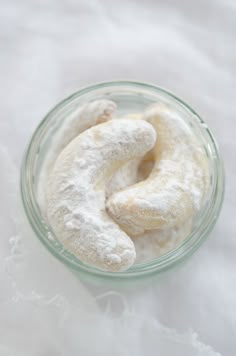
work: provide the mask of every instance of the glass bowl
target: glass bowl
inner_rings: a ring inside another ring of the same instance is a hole
[[[163,89],[150,84],[126,81],[117,81],[97,84],[80,90],[68,97],[53,108],[39,124],[32,137],[23,159],[21,171],[21,194],[25,213],[36,235],[52,254],[71,269],[82,274],[89,274],[94,276],[115,279],[130,279],[160,272],[175,265],[193,253],[206,238],[212,229],[218,217],[221,208],[224,192],[224,173],[222,159],[219,153],[218,146],[211,132],[204,121],[200,118],[196,112],[180,99],[173,94]],[[107,272],[99,270],[92,266],[83,263],[73,255],[65,250],[52,231],[40,208],[38,189],[39,183],[42,178],[41,172],[47,156],[52,149],[53,138],[70,113],[85,102],[106,98],[115,101],[118,107],[118,114],[122,115],[126,113],[143,111],[148,105],[160,101],[172,106],[192,128],[202,143],[209,161],[210,175],[210,185],[208,198],[197,217],[194,227],[190,235],[178,247],[166,254],[145,263],[135,264],[127,270],[122,272]]]

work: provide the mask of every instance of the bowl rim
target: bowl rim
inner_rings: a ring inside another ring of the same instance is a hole
[[[207,237],[217,221],[221,208],[223,200],[225,183],[223,162],[218,145],[211,131],[199,115],[187,104],[181,99],[171,92],[153,84],[141,82],[122,80],[117,81],[111,81],[93,84],[78,90],[61,101],[48,112],[37,126],[26,149],[22,162],[21,167],[20,185],[21,197],[26,216],[35,234],[52,255],[58,259],[74,271],[87,273],[101,277],[125,279],[132,277],[141,277],[145,275],[160,272],[174,266],[196,251],[196,250]],[[105,88],[122,87],[122,86],[140,89],[147,89],[153,92],[167,96],[182,106],[193,114],[199,125],[203,128],[214,150],[213,159],[215,172],[214,176],[215,180],[214,191],[212,192],[213,198],[209,208],[200,224],[178,247],[163,255],[147,262],[134,265],[127,270],[122,272],[109,272],[100,270],[92,266],[84,264],[77,258],[64,249],[61,244],[61,249],[56,249],[52,242],[48,237],[48,228],[45,222],[43,222],[40,216],[40,212],[32,185],[33,176],[31,170],[37,150],[44,127],[56,112],[74,99],[98,89]]]

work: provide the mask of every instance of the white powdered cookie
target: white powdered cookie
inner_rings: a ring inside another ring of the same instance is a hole
[[[174,226],[178,226],[193,216],[196,211],[200,209],[207,183],[208,169],[207,158],[204,151],[191,131],[175,114],[164,105],[157,104],[148,109],[143,117],[154,126],[157,134],[157,140],[153,151],[155,163],[151,173],[146,180],[138,183],[111,196],[107,202],[107,210],[114,220],[128,233],[132,235],[140,234],[147,230],[169,228]]]
[[[79,135],[65,147],[58,157],[49,178],[47,186],[47,215],[54,233],[68,251],[72,253],[82,261],[103,270],[112,271],[118,271],[125,270],[133,264],[136,255],[133,243],[129,237],[107,214],[105,208],[105,188],[113,172],[128,161],[142,156],[154,146],[156,135],[152,125],[142,120],[121,119],[109,121],[93,127]]]

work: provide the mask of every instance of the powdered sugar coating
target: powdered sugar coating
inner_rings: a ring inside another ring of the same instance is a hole
[[[81,106],[72,113],[70,115],[64,123],[60,130],[59,134],[56,138],[54,148],[57,152],[61,152],[64,147],[70,142],[79,134],[83,132],[89,128],[96,125],[107,121],[111,119],[113,114],[117,107],[114,101],[102,99],[86,103]]]
[[[142,120],[120,119],[98,125],[87,130],[68,144],[58,157],[49,178],[47,186],[47,215],[54,232],[65,248],[71,252],[84,262],[103,270],[114,271],[124,270],[131,266],[135,259],[135,249],[132,241],[129,237],[107,214],[105,208],[105,187],[113,172],[129,160],[140,157],[153,147],[156,137],[155,131],[150,124]]]
[[[126,232],[132,235],[140,234],[147,230],[169,228],[177,226],[191,218],[200,208],[208,180],[208,169],[206,155],[196,138],[182,120],[164,105],[156,104],[145,112],[144,118],[153,125],[157,133],[157,139],[156,144],[153,150],[154,157],[156,162],[149,177],[145,180],[115,194],[107,201],[107,208],[109,213],[122,227]]]
[[[114,173],[107,185],[106,190],[106,197],[108,197],[113,194],[133,184],[137,183],[138,179],[139,179],[138,168],[140,164],[141,160],[141,158],[136,158],[138,159],[131,160],[129,161],[116,171]],[[125,118],[134,120],[143,119],[143,115],[140,113],[133,113],[131,114],[127,114],[126,113]],[[113,117],[113,119],[115,119],[119,120],[121,118],[117,117]]]
[[[47,203],[46,198],[44,193],[45,189],[45,185],[47,184],[48,176],[52,169],[57,158],[60,153],[75,137],[89,128],[98,124],[104,122],[108,121],[112,119],[112,115],[117,107],[114,101],[102,99],[86,103],[76,109],[70,114],[62,124],[58,132],[54,134],[51,146],[46,161],[44,162],[44,166],[41,172],[40,183],[38,187],[38,201],[41,209],[45,211]]]
[[[129,161],[116,171],[114,175],[111,179],[106,189],[106,196],[108,197],[117,192],[125,188],[134,184],[138,181],[138,168],[140,163],[140,159],[135,159],[130,161]]]

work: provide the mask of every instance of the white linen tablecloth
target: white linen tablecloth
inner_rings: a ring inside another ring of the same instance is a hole
[[[235,152],[236,148],[236,46],[236,2],[232,0],[201,0],[197,1],[179,0],[128,0],[124,1],[92,0],[0,0],[0,7],[0,105],[1,109],[0,128],[0,233],[0,356],[111,355],[199,356],[214,355],[235,356],[236,352],[236,182]],[[64,97],[81,87],[95,82],[116,79],[127,79],[151,82],[169,89],[185,100],[206,120],[218,139],[224,157],[226,173],[226,194],[222,212],[216,227],[202,247],[187,262],[177,269],[168,271],[150,282],[125,288],[106,286],[93,286],[80,280],[49,254],[36,238],[24,220],[19,195],[19,171],[23,152],[30,137],[36,126],[45,113]]]

